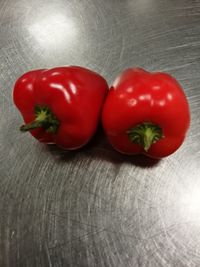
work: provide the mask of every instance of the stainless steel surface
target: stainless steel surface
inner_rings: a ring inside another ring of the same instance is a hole
[[[162,266],[200,266],[200,114],[200,1],[196,0],[131,0],[64,0],[43,1],[39,0],[0,0],[0,7],[0,266],[82,266],[108,266],[119,267],[147,266],[151,267]],[[177,78],[184,88],[189,100],[192,116],[191,128],[187,140],[178,152],[156,163],[141,157],[125,157],[112,150],[100,131],[91,144],[79,152],[65,153],[54,147],[50,147],[40,144],[28,134],[21,134],[18,129],[23,120],[12,103],[12,88],[17,77],[30,69],[56,66],[68,64],[82,65],[99,72],[111,83],[118,73],[129,66],[140,66],[152,71],[157,70],[169,72]]]

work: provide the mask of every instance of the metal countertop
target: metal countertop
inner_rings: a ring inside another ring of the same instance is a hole
[[[0,267],[12,266],[46,266],[59,267],[64,266],[141,267],[173,266],[177,267],[200,266],[200,88],[200,1],[174,0],[161,1],[157,0],[56,0],[51,1],[43,0],[0,0]],[[21,134],[18,129],[23,120],[11,101],[14,81],[24,72],[38,68],[49,68],[63,65],[81,65],[97,71],[104,76],[110,84],[123,69],[133,66],[139,66],[150,71],[165,71],[171,74],[181,83],[189,100],[192,119],[189,134],[183,146],[174,154],[160,161],[156,162],[141,156],[127,157],[120,155],[111,148],[100,129],[91,143],[79,152],[66,153],[53,146],[46,146],[39,143],[28,134]]]

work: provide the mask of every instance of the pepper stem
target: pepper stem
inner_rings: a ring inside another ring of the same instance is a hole
[[[127,133],[131,142],[138,144],[143,147],[143,149],[147,152],[154,143],[155,143],[162,138],[163,138],[163,132],[161,128],[157,125],[150,122],[144,122],[129,130]]]
[[[43,122],[41,121],[36,121],[36,120],[32,122],[21,126],[20,129],[20,131],[24,132],[27,131],[42,127],[43,126]]]
[[[58,120],[48,107],[44,106],[36,106],[35,109],[35,117],[36,117],[34,121],[27,124],[21,126],[20,129],[23,132],[39,128],[43,128],[49,133],[56,133],[56,132],[58,129],[60,124]]]

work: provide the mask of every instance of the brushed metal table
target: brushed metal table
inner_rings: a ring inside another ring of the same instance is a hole
[[[200,1],[196,0],[82,0],[29,0],[0,0],[0,267],[44,266],[57,267],[65,266],[96,267],[119,267],[130,266],[155,267],[160,266],[191,267],[200,266]],[[173,155],[157,162],[141,157],[125,157],[112,150],[100,129],[91,143],[79,152],[66,153],[53,146],[46,146],[39,143],[28,134],[23,134],[18,131],[23,119],[12,103],[12,91],[14,82],[23,73],[34,68],[47,68],[71,64],[84,66],[99,72],[111,83],[122,70],[131,66],[139,66],[151,71],[166,71],[176,77],[182,85],[189,100],[192,119],[189,134],[183,146]]]

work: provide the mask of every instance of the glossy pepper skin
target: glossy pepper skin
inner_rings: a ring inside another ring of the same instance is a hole
[[[131,68],[126,70],[118,76],[111,87],[106,99],[103,109],[102,116],[102,122],[109,141],[114,148],[121,153],[130,154],[144,154],[153,158],[162,158],[168,156],[174,152],[180,147],[184,140],[190,123],[190,114],[188,102],[181,86],[173,77],[168,74],[159,72],[155,73],[151,73],[139,68]]]
[[[48,69],[34,70],[26,73],[17,80],[14,87],[13,98],[15,104],[23,116],[25,123],[21,128],[21,131],[29,131],[37,139],[42,142],[56,144],[60,147],[67,150],[71,150],[79,148],[86,144],[91,138],[95,132],[98,124],[103,102],[109,88],[106,81],[98,74],[85,68],[77,66],[68,66],[64,67],[59,67],[47,70]]]

